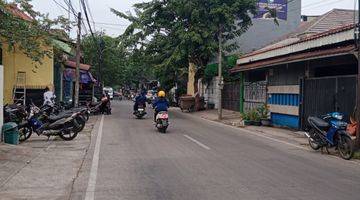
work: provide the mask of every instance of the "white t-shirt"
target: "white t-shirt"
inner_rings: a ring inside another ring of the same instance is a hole
[[[44,105],[48,105],[53,106],[54,104],[55,99],[56,97],[52,91],[48,91],[44,93]]]

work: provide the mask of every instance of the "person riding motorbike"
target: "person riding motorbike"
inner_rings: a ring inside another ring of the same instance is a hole
[[[153,104],[154,110],[155,108],[154,117],[154,122],[156,122],[156,118],[159,112],[166,111],[168,111],[169,105],[169,103],[165,97],[166,95],[164,91],[159,91],[158,93],[158,97]]]
[[[146,106],[146,102],[147,100],[146,95],[146,91],[142,91],[135,99],[135,103],[133,107],[134,113],[135,115],[138,110],[138,107],[141,106],[143,106],[144,109]]]
[[[110,99],[109,95],[105,93],[104,92],[101,99],[101,103],[100,110],[101,114],[111,114],[111,110]]]

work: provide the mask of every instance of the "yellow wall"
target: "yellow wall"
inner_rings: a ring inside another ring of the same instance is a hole
[[[26,72],[26,87],[29,89],[43,89],[47,86],[53,83],[53,67],[54,63],[52,58],[46,57],[41,61],[44,62],[40,65],[39,63],[35,63],[23,53],[16,49],[10,52],[6,50],[7,48],[5,44],[3,47],[3,54],[4,76],[4,103],[12,103],[13,89],[16,82],[16,75],[18,71],[22,72]],[[37,64],[37,68],[35,67]]]

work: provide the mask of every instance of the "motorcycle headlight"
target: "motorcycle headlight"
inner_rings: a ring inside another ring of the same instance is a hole
[[[337,113],[333,115],[333,119],[334,118],[338,120],[343,120],[343,115],[339,113]]]

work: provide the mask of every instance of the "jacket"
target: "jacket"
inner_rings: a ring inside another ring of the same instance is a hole
[[[139,105],[142,105],[146,103],[147,99],[145,95],[140,95],[135,98],[135,102]]]
[[[158,98],[153,104],[154,107],[156,112],[167,111],[169,106],[169,102],[164,98]]]

